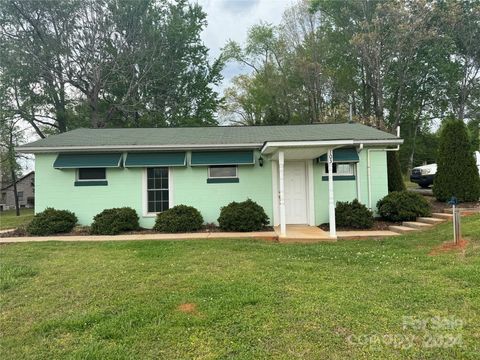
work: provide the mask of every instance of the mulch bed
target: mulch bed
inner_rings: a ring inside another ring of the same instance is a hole
[[[446,202],[441,202],[437,200],[433,197],[427,196],[425,196],[425,200],[426,199],[431,203],[432,207],[432,212],[435,213],[440,213],[444,212],[444,209],[452,210],[452,206]],[[478,202],[464,202],[459,204],[458,207],[463,208],[471,209],[480,210],[480,202],[476,201]]]

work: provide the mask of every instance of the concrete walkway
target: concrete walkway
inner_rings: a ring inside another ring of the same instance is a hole
[[[114,235],[92,235],[70,236],[19,237],[8,237],[0,238],[0,243],[12,243],[35,242],[58,241],[72,242],[79,241],[121,241],[144,240],[173,240],[196,239],[221,239],[244,238],[260,239],[265,240],[276,241],[277,237],[276,233],[272,231],[267,231],[265,232],[216,232],[194,233],[162,234],[136,234]]]

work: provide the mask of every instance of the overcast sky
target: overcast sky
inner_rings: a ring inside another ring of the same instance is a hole
[[[292,0],[197,0],[207,14],[208,25],[202,36],[205,43],[210,49],[210,55],[213,59],[219,55],[221,49],[229,39],[234,40],[243,44],[245,40],[248,29],[253,25],[262,21],[276,25],[281,21],[282,15],[285,9],[295,2]],[[238,64],[232,63],[228,63],[223,72],[224,80],[220,89],[227,87],[234,76],[248,70]]]

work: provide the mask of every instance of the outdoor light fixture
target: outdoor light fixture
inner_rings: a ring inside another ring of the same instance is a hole
[[[259,166],[262,167],[263,167],[264,161],[263,157],[260,156],[259,161]]]

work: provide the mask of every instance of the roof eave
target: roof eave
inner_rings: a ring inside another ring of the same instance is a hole
[[[359,145],[361,144],[366,145],[381,146],[400,145],[404,143],[403,139],[397,138],[393,139],[384,139],[362,140],[354,140],[350,139],[340,140],[331,140],[309,141],[266,141],[262,147],[261,152],[263,153],[267,152],[267,149],[285,147],[305,147],[326,146],[339,147],[337,146]]]
[[[182,150],[211,149],[260,149],[264,143],[257,144],[219,144],[197,145],[189,144],[191,145],[143,145],[115,145],[107,146],[103,145],[97,146],[44,146],[40,147],[30,146],[15,147],[15,151],[21,153],[47,153],[70,152],[83,152],[81,151],[89,152],[94,151],[99,152],[130,151],[156,151],[161,150],[165,151],[174,150]]]

